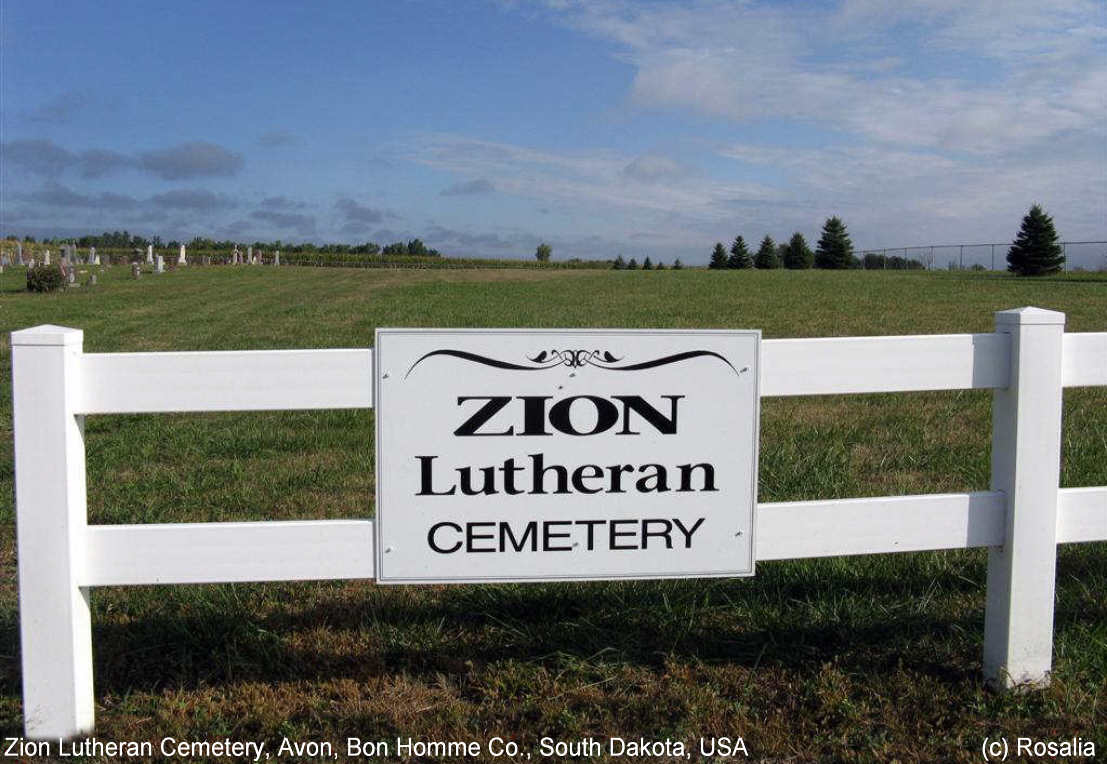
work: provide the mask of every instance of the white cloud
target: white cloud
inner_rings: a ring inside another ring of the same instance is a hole
[[[620,46],[618,55],[637,69],[630,93],[632,103],[641,107],[688,110],[741,122],[774,118],[800,120],[892,145],[998,155],[1072,131],[1101,129],[1107,114],[1107,62],[1102,5],[1098,0],[1046,3],[1012,0],[883,3],[879,0],[850,0],[837,7],[814,9],[792,4],[777,6],[716,1],[691,4],[608,2],[572,3],[558,13],[568,24]]]
[[[410,140],[400,151],[407,160],[464,177],[485,178],[499,192],[558,206],[572,216],[578,230],[599,230],[604,236],[616,239],[647,230],[656,231],[656,241],[687,245],[690,230],[700,231],[729,230],[738,208],[788,201],[786,195],[768,185],[752,182],[728,182],[710,178],[671,158],[658,154],[633,155],[607,150],[563,152],[478,140],[450,134],[431,134]]]

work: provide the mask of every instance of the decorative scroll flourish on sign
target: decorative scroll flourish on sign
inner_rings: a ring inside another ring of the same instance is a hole
[[[614,356],[610,351],[594,349],[558,349],[544,350],[532,357],[526,357],[527,364],[501,360],[465,351],[450,349],[438,349],[425,354],[413,363],[405,378],[423,361],[434,356],[448,356],[505,370],[535,371],[551,369],[561,366],[573,369],[589,366],[607,370],[622,371],[633,371],[650,369],[701,357],[713,357],[723,362],[739,375],[749,371],[749,366],[738,370],[723,356],[713,351],[705,350],[687,351],[651,360],[620,365],[625,359]]]

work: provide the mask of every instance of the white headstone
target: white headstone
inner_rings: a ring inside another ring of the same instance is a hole
[[[10,264],[10,260],[9,255],[5,252],[0,259],[0,266],[6,266]]]
[[[152,244],[147,246],[146,261],[149,265],[154,263],[153,247]]]
[[[137,279],[141,276],[141,266],[136,262],[131,263],[131,270],[132,278]]]
[[[23,256],[23,250],[21,242],[17,242],[16,245],[17,248],[16,253],[18,264],[22,265],[24,263]]]
[[[71,267],[66,270],[66,279],[68,284],[72,285],[76,283],[76,273],[75,268]]]
[[[186,248],[184,244],[180,244],[179,255],[177,263],[179,265],[187,265],[186,256]]]
[[[247,250],[246,259],[246,264],[253,264],[253,249],[250,245]]]
[[[96,253],[95,246],[89,248],[89,252],[88,263],[91,265],[99,265],[99,259]]]
[[[280,264],[280,253],[278,249],[275,253],[273,265],[275,266],[279,266]]]
[[[43,263],[45,265],[50,265],[50,251],[46,250],[44,254],[44,258]]]
[[[163,258],[160,254],[156,256],[155,273],[164,273],[164,262]]]

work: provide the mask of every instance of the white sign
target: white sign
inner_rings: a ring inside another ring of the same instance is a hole
[[[375,350],[377,576],[382,583],[412,583],[730,576],[753,575],[759,402],[759,331],[595,330],[456,330],[378,329]]]

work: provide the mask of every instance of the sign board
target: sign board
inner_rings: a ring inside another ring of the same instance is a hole
[[[759,408],[759,332],[719,330],[482,330],[378,329],[375,347],[377,577],[383,583],[420,583],[730,576],[753,575]]]

